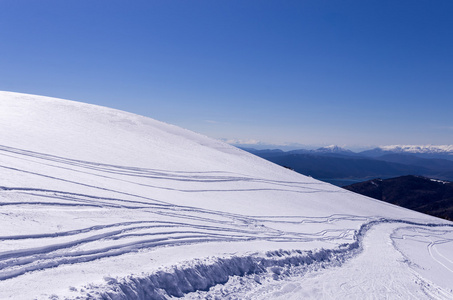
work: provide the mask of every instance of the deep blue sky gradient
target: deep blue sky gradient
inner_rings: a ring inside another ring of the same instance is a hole
[[[260,141],[271,144],[296,143],[307,145],[320,145],[336,144],[352,148],[363,146],[397,144],[453,144],[453,0],[400,0],[277,1],[212,0],[201,1],[40,0],[0,0],[0,90],[4,90],[51,96],[108,106],[140,114],[171,123],[217,138]]]

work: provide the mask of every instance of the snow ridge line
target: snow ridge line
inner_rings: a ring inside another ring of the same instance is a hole
[[[268,257],[251,256],[223,258],[217,258],[213,264],[196,263],[190,267],[182,268],[175,267],[171,270],[165,271],[159,271],[147,277],[140,277],[132,276],[119,280],[112,278],[105,278],[108,286],[100,287],[90,287],[84,296],[88,299],[119,300],[138,299],[138,300],[153,299],[159,300],[171,297],[182,297],[188,293],[198,291],[207,291],[211,287],[218,284],[225,284],[231,276],[244,276],[272,272],[275,279],[282,275],[289,275],[288,267],[308,266],[314,264],[341,265],[352,249],[345,248],[343,249],[312,251],[292,251],[287,253],[278,251],[265,255]]]
[[[145,277],[139,277],[132,275],[122,279],[106,278],[107,284],[102,286],[89,286],[84,293],[87,299],[120,300],[136,299],[140,300],[151,299],[161,300],[171,297],[182,297],[186,294],[197,291],[207,291],[211,287],[218,284],[224,284],[228,281],[230,276],[238,276],[257,275],[265,273],[271,274],[275,280],[281,275],[285,276],[291,275],[291,269],[298,268],[306,269],[310,266],[323,268],[342,265],[345,261],[359,254],[363,249],[362,242],[366,232],[376,225],[386,223],[399,223],[418,226],[433,227],[453,227],[453,224],[437,223],[430,223],[426,224],[403,220],[381,218],[364,224],[354,233],[354,242],[347,244],[343,244],[334,249],[321,249],[317,251],[302,251],[298,250],[286,251],[282,250],[268,252],[263,256],[254,255],[241,257],[237,256],[226,258],[215,258],[213,263],[207,264],[197,260],[184,267],[173,266],[167,270],[157,272]]]

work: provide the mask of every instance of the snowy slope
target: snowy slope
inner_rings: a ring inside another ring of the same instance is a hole
[[[280,167],[229,145],[180,128],[144,117],[108,108],[51,98],[0,91],[0,299],[73,299],[164,299],[170,295],[204,299],[208,296],[226,298],[272,298],[329,297],[340,293],[347,298],[380,297],[384,288],[389,298],[453,297],[453,246],[453,230],[452,223],[390,205],[358,195]],[[319,280],[330,280],[323,291],[318,290]],[[399,277],[390,286],[387,281],[389,274]],[[377,268],[387,261],[388,268]]]

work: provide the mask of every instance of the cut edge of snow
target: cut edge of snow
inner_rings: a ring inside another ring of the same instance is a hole
[[[122,278],[105,277],[106,284],[100,285],[88,285],[81,289],[82,296],[88,299],[121,300],[136,299],[140,300],[151,299],[168,299],[172,297],[182,297],[190,293],[200,291],[207,291],[215,285],[227,283],[230,278],[234,276],[242,277],[251,276],[259,283],[259,275],[265,275],[275,280],[281,277],[290,276],[295,273],[303,273],[309,269],[314,270],[340,266],[346,261],[363,251],[362,242],[366,232],[376,225],[386,223],[401,223],[410,225],[432,227],[453,227],[453,224],[443,223],[420,223],[409,221],[390,219],[379,219],[364,224],[354,233],[354,242],[340,245],[333,249],[321,249],[305,251],[297,250],[284,250],[270,251],[260,255],[238,256],[233,256],[221,258],[215,257],[204,259],[198,259],[176,266],[172,266],[147,275],[143,274],[142,276],[132,275]]]

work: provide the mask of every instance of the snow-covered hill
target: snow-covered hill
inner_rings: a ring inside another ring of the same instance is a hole
[[[59,99],[6,92],[0,92],[0,299],[163,299],[173,296],[200,299],[211,297],[238,299],[363,298],[453,298],[453,228],[451,223],[361,196],[280,167],[229,145],[180,128],[144,117],[112,109]]]

